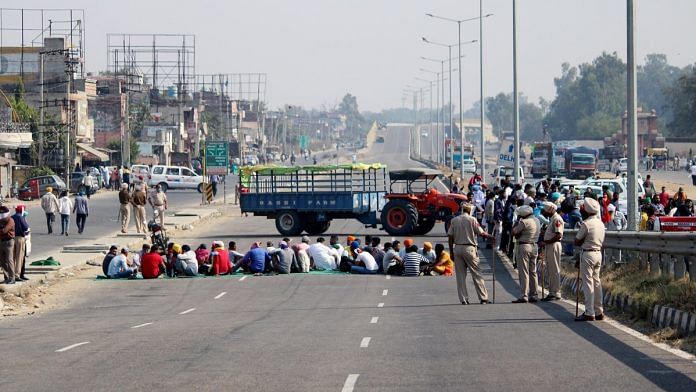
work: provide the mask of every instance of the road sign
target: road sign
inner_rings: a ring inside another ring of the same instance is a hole
[[[219,141],[205,141],[205,155],[206,175],[226,175],[228,168],[228,146],[227,142]]]
[[[514,167],[514,140],[503,139],[501,143],[500,151],[497,162],[498,166],[510,167]]]

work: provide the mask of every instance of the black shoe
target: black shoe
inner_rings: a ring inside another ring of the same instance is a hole
[[[490,304],[490,301],[486,300],[482,300],[479,302],[483,305],[484,304]]]
[[[30,279],[25,276],[20,276],[19,280],[26,281],[27,281],[29,280]]]
[[[605,317],[603,313],[601,314],[595,315],[595,320],[600,321],[604,320]]]
[[[581,314],[581,315],[574,319],[574,321],[580,322],[591,321],[595,321],[595,317],[594,316],[590,316],[583,314]]]
[[[549,302],[556,301],[561,299],[561,297],[557,297],[552,295],[550,295],[540,300],[543,302]]]
[[[528,302],[530,303],[534,303],[538,302],[538,299],[535,297],[531,297]]]
[[[528,300],[522,298],[518,298],[520,299],[517,299],[511,302],[514,303],[519,303],[517,304],[524,303],[528,303]]]
[[[16,283],[14,279],[10,280],[5,280],[5,282],[3,283],[8,284],[14,284]]]
[[[463,305],[469,305],[469,304],[468,300],[465,300],[460,303]]]

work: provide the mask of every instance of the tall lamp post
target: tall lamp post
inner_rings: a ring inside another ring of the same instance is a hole
[[[456,70],[457,68],[452,69],[451,67],[449,68],[450,76],[448,79],[444,77],[445,74],[444,63],[448,61],[448,59],[444,59],[440,60],[426,57],[421,57],[422,61],[423,60],[440,63],[441,67],[441,73],[438,74],[442,75],[441,82],[441,106],[439,105],[437,106],[441,107],[442,115],[442,131],[440,139],[441,146],[437,148],[441,151],[441,162],[443,165],[446,164],[445,154],[445,148],[446,146],[445,141],[446,137],[445,126],[445,112],[444,108],[445,98],[445,88],[444,81],[449,79],[450,96],[450,104],[451,102],[451,72]],[[449,58],[450,66],[451,66],[451,62],[452,58]],[[450,119],[452,117],[450,112]]]
[[[438,46],[447,47],[448,49],[449,66],[450,70],[449,74],[450,80],[449,94],[450,114],[450,170],[454,172],[453,145],[453,133],[454,125],[451,107],[452,101],[452,91],[451,84],[452,76],[451,74],[453,70],[451,61],[452,59],[451,49],[455,46],[459,47],[459,54],[458,58],[459,62],[459,66],[458,70],[460,79],[460,125],[461,125],[463,114],[461,106],[461,58],[463,57],[461,54],[461,46],[463,45],[476,43],[478,41],[476,40],[469,41],[462,43],[460,38],[458,43],[450,45],[429,40],[425,37],[422,37],[422,41],[426,43]],[[464,134],[462,129],[461,131],[461,144],[464,145]],[[464,177],[463,166],[461,176]]]
[[[459,69],[458,73],[459,95],[459,123],[460,127],[462,155],[463,155],[464,139],[462,97],[462,84],[461,49],[462,44],[461,39],[461,24],[468,21],[479,20],[483,18],[491,16],[493,14],[483,15],[478,17],[463,19],[456,19],[435,15],[427,12],[426,16],[450,22],[457,23],[458,31],[458,63]],[[461,169],[461,178],[464,178],[464,169],[463,165],[460,165]],[[474,40],[472,43],[478,41]]]
[[[517,23],[516,0],[513,0],[512,16],[513,18],[513,119],[514,141],[514,171],[513,178],[515,179],[515,183],[519,183],[521,179],[519,175],[520,169],[520,140],[519,117],[519,110],[517,70]]]

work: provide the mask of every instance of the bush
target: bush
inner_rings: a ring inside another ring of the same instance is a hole
[[[28,172],[27,177],[30,178],[48,175],[55,175],[55,173],[51,168],[44,166],[40,166],[42,167],[37,167],[31,168]]]

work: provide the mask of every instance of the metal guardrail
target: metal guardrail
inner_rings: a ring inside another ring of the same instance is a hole
[[[683,279],[688,274],[691,281],[696,281],[696,232],[679,233],[675,232],[631,231],[606,231],[603,252],[605,262],[612,261],[617,263],[634,262],[639,262],[642,268],[652,273],[670,276],[676,279]],[[572,244],[578,231],[566,229],[564,233],[563,242]]]

